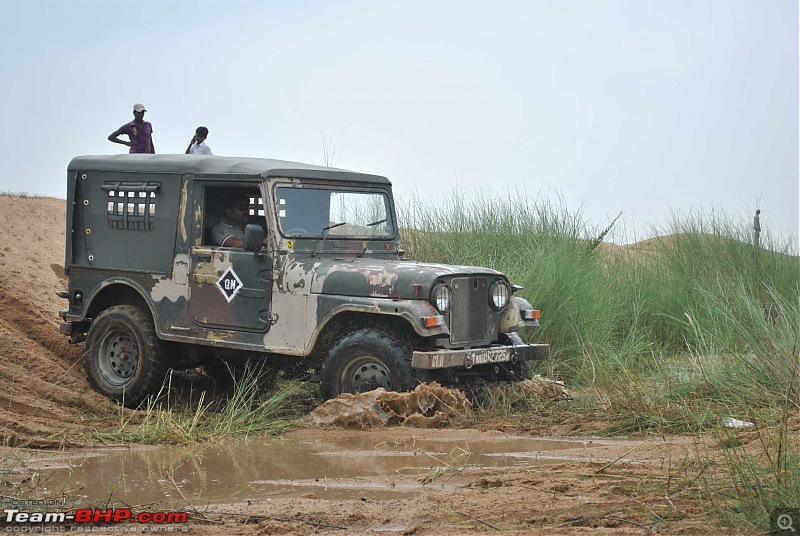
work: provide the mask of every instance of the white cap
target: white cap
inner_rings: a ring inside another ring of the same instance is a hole
[[[146,112],[145,106],[143,104],[139,103],[133,105],[133,111],[138,112]]]

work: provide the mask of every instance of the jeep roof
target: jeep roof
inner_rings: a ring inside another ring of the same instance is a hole
[[[74,158],[68,166],[69,172],[87,171],[141,172],[160,173],[173,173],[203,175],[261,175],[269,177],[306,178],[336,180],[357,182],[390,184],[389,180],[382,176],[360,173],[341,169],[266,158],[238,157],[172,154],[160,155],[131,154],[108,156],[82,156]]]

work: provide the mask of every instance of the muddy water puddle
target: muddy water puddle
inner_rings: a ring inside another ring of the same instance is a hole
[[[444,489],[455,486],[452,476],[486,468],[522,467],[574,460],[600,459],[590,455],[594,447],[621,442],[607,439],[544,439],[442,430],[435,431],[421,430],[395,435],[389,431],[381,433],[342,432],[291,434],[287,437],[224,441],[191,448],[164,447],[125,449],[96,449],[86,451],[45,454],[39,452],[9,460],[9,448],[2,452],[6,469],[31,473],[50,496],[65,494],[86,503],[103,504],[110,498],[130,504],[204,504],[268,499],[279,497],[310,497],[322,499],[382,500],[406,498],[427,489]]]

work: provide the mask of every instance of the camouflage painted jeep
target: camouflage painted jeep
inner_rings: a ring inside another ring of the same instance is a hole
[[[84,365],[89,382],[99,393],[133,408],[159,389],[169,368],[190,368],[222,362],[234,365],[250,358],[268,359],[272,364],[319,370],[322,395],[327,399],[344,392],[362,392],[382,386],[389,390],[411,390],[420,380],[453,383],[471,376],[494,378],[512,375],[526,360],[547,358],[548,345],[525,345],[515,331],[523,326],[538,326],[538,312],[524,299],[512,295],[517,289],[498,271],[477,267],[426,264],[404,259],[390,183],[385,177],[268,159],[179,155],[78,156],[68,166],[68,199],[65,270],[69,277],[68,291],[60,293],[70,304],[62,314],[61,332],[73,343],[85,342]],[[244,248],[220,247],[213,242],[212,229],[226,216],[221,201],[234,192],[250,199],[249,222],[243,232]]]

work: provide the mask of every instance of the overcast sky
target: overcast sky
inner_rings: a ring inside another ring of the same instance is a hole
[[[560,195],[601,228],[622,210],[627,231],[643,237],[675,211],[720,208],[748,222],[757,204],[762,208],[762,225],[782,235],[798,235],[798,121],[798,4],[796,0],[653,1],[571,0],[503,2],[431,1],[160,1],[0,0],[0,67],[4,125],[0,132],[0,189],[63,197],[68,160],[77,155],[120,153],[127,148],[107,142],[107,135],[132,119],[132,104],[145,103],[158,153],[183,153],[197,125],[210,128],[208,142],[215,154],[257,156],[323,164],[323,136],[335,146],[338,167],[388,176],[400,198],[447,195],[455,186]]]

